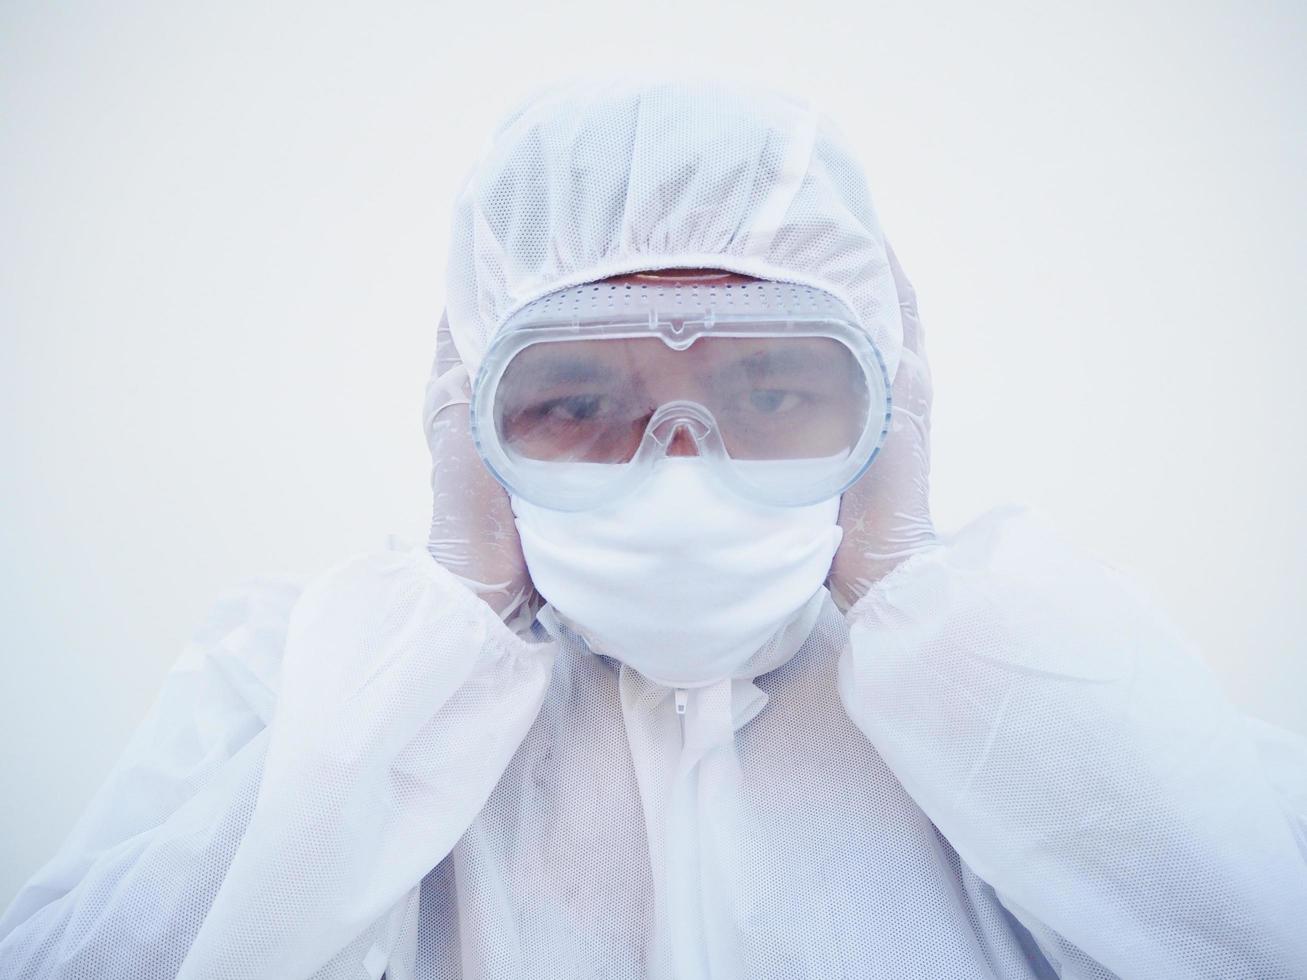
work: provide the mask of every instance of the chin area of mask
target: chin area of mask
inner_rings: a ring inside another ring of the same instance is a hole
[[[714,479],[705,460],[693,454],[693,439],[669,452],[682,436],[679,431],[645,483],[605,507],[569,513],[540,507],[514,496],[512,504],[527,566],[538,592],[583,636],[591,648],[628,664],[653,681],[675,688],[699,687],[736,675],[761,646],[822,587],[843,532],[838,525],[839,497],[804,507],[765,506],[739,497]]]

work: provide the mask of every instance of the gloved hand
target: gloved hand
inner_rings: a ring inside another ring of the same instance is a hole
[[[529,625],[540,602],[531,582],[515,526],[509,495],[485,467],[475,448],[469,429],[470,379],[452,340],[447,314],[442,316],[436,339],[436,367],[425,397],[424,427],[432,457],[433,516],[428,541],[428,553],[492,607],[509,626]]]
[[[932,383],[913,289],[887,241],[886,247],[899,299],[905,343],[892,387],[890,431],[877,457],[860,479],[843,494],[838,521],[845,533],[834,558],[828,585],[838,607],[846,613],[875,583],[908,557],[932,546],[937,541],[929,506],[929,447]]]

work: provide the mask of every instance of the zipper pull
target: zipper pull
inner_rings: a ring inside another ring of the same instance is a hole
[[[675,698],[675,710],[678,715],[685,716],[687,708],[688,690],[681,688],[676,688],[674,692]]]

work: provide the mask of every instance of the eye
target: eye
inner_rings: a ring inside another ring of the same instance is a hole
[[[803,400],[802,396],[796,392],[779,389],[762,389],[751,391],[748,396],[750,409],[766,414],[782,414],[790,411],[799,406]]]
[[[606,396],[595,394],[569,396],[554,399],[539,406],[535,412],[538,416],[552,421],[573,422],[583,422],[594,418],[609,406]]]

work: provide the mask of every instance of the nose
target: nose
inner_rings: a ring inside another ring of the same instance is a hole
[[[666,456],[698,456],[698,446],[694,439],[688,424],[683,422],[677,425],[667,447]]]

